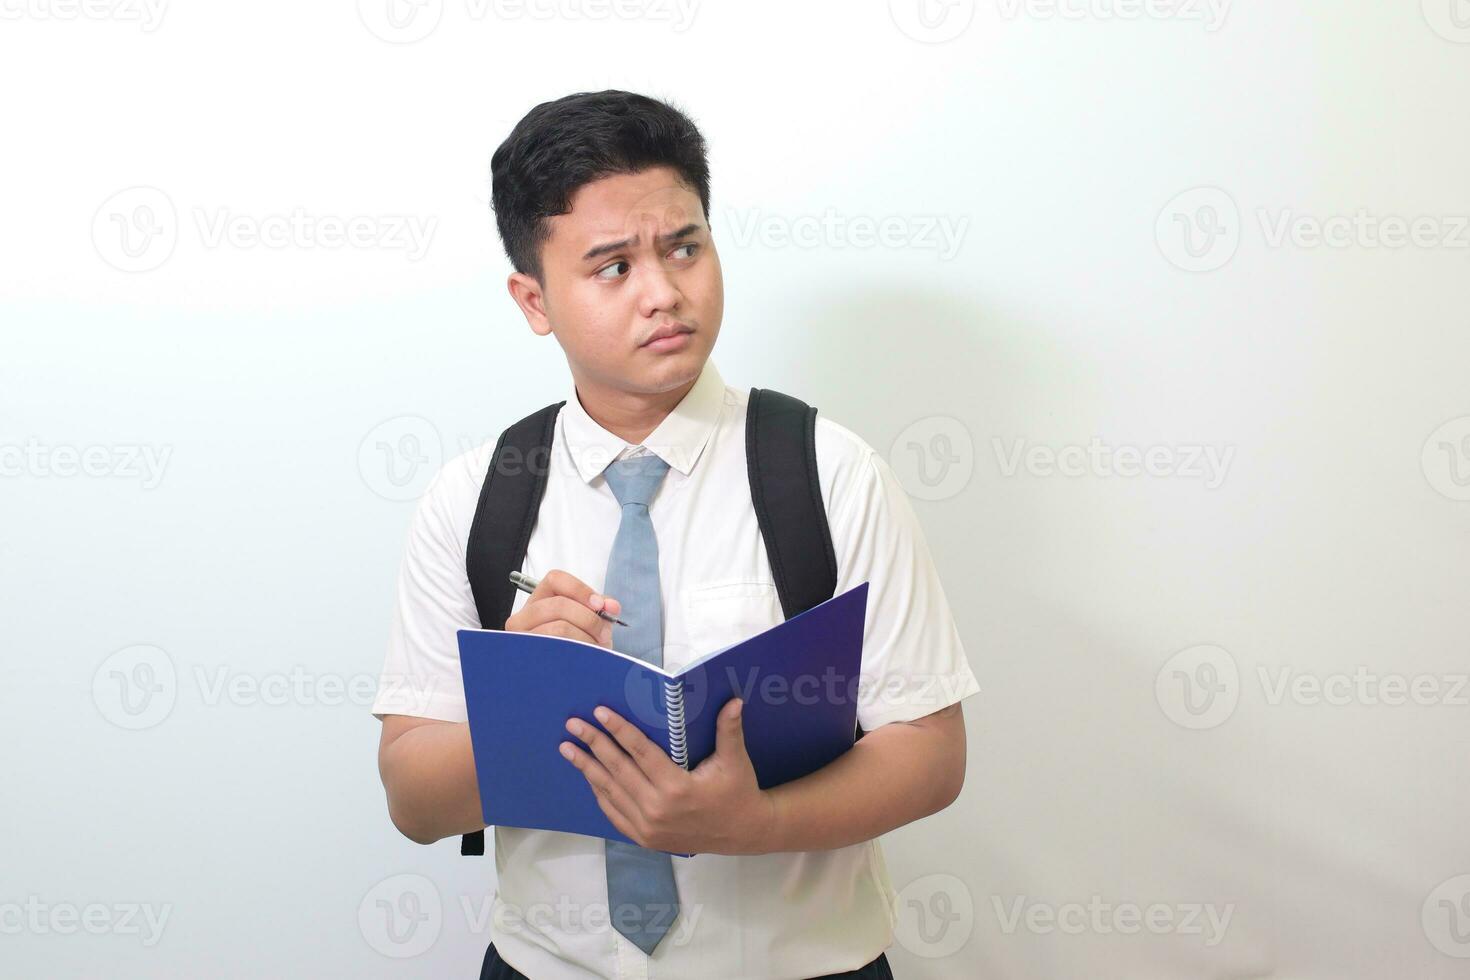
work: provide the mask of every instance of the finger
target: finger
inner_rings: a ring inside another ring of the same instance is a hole
[[[558,613],[556,585],[559,580],[557,571],[554,570],[541,578],[536,587],[519,610],[507,619],[505,629],[509,631],[534,632],[538,627],[557,619],[566,619],[576,625],[574,620]],[[569,604],[568,608],[575,608],[581,604],[567,598],[564,602]]]
[[[606,799],[607,803],[618,811],[630,827],[635,825],[634,818],[643,812],[636,802],[597,759],[571,742],[562,742],[560,748],[563,755],[584,776],[599,800]],[[630,832],[620,827],[625,834]]]
[[[636,767],[650,787],[666,782],[685,771],[671,760],[666,752],[651,740],[637,727],[616,712],[603,706],[598,706],[594,711],[594,715],[616,742],[617,746]]]
[[[563,622],[576,631],[570,637],[596,644],[605,645],[611,641],[611,624],[600,618],[596,613],[572,599],[564,596],[551,596],[536,602],[527,604],[520,613],[519,628],[527,632],[549,632],[553,635],[568,635],[539,628],[552,623]]]
[[[594,795],[599,807],[616,829],[639,845],[644,846],[645,840],[638,830],[636,824],[603,793],[594,790]]]
[[[652,785],[643,770],[615,740],[596,726],[574,718],[566,723],[567,730],[586,744],[588,748],[617,784],[637,800],[645,799],[645,794],[652,791]]]
[[[610,643],[611,639],[612,624],[603,619],[593,610],[571,598],[563,596],[558,596],[542,602],[542,607],[547,607],[547,611],[570,623],[593,638],[593,642],[602,643]]]
[[[731,698],[722,708],[717,718],[715,755],[724,758],[748,757],[743,732],[743,700],[739,698]]]
[[[547,597],[540,594],[543,587],[549,591],[545,595],[561,595],[573,600],[582,606],[596,612],[607,606],[608,598],[595,591],[589,584],[561,569],[553,569],[540,579],[537,589],[528,602]],[[612,599],[612,607],[607,610],[614,615],[622,609],[617,601]]]
[[[554,620],[524,632],[527,632],[575,640],[579,642],[602,646],[601,637],[593,637],[582,630],[562,620]]]
[[[595,591],[588,583],[562,569],[554,568],[541,577],[532,598],[537,599],[555,595],[563,595],[585,603]]]

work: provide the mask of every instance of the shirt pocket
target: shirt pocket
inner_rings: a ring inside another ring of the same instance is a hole
[[[683,595],[684,608],[693,657],[697,658],[757,634],[784,621],[778,592],[773,582],[750,580],[735,580],[705,583],[685,589]]]

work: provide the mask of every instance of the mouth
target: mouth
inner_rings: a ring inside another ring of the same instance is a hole
[[[657,330],[640,346],[645,349],[661,352],[681,349],[689,344],[693,330],[685,325],[676,323],[661,327]]]

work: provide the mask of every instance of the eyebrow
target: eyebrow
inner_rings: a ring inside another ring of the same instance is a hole
[[[582,257],[582,261],[586,262],[608,253],[617,251],[638,243],[639,237],[634,237],[597,245],[587,251]],[[657,237],[657,241],[663,243],[690,236],[702,228],[701,224],[694,222],[674,231]]]

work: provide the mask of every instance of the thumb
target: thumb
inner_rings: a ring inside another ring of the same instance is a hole
[[[745,749],[743,730],[743,699],[733,697],[722,709],[719,716],[716,735],[716,752],[722,754],[734,752],[744,753]]]

